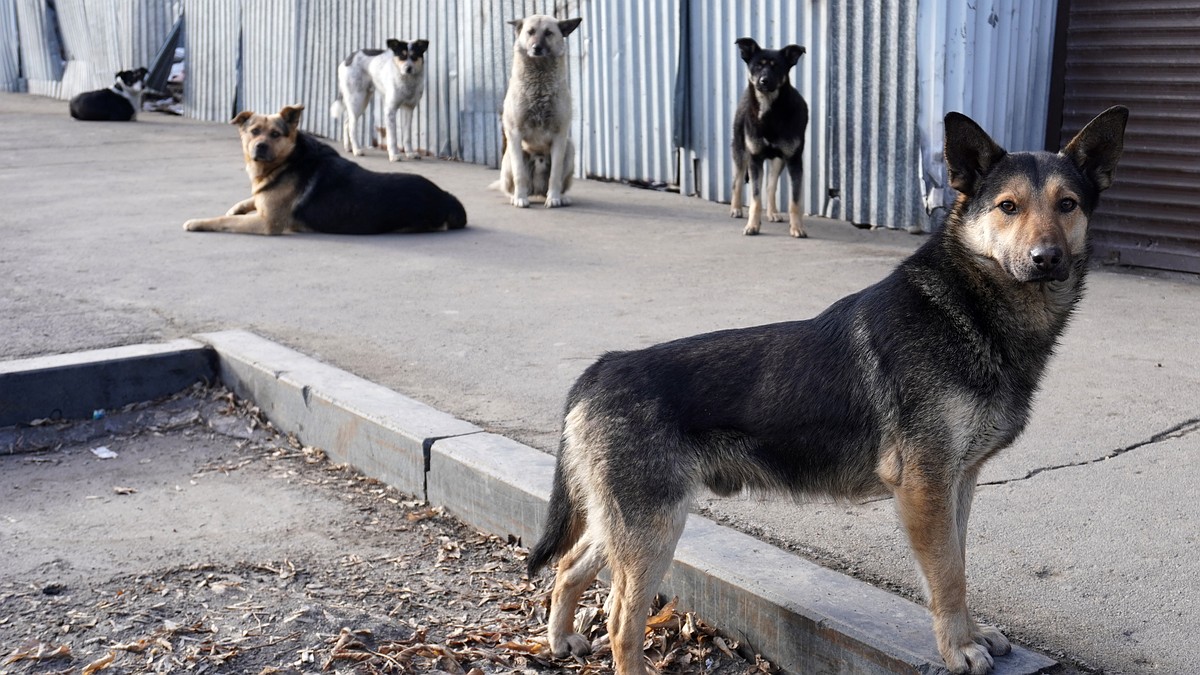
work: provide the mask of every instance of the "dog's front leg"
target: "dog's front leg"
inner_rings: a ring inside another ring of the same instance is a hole
[[[418,159],[421,157],[414,151],[413,138],[413,129],[414,107],[402,106],[399,111],[400,117],[400,124],[405,132],[404,144],[405,156],[409,159]]]
[[[252,197],[237,203],[228,210],[225,215],[230,216],[241,215],[253,212],[256,208],[254,198]]]
[[[782,158],[773,158],[769,160],[769,164],[766,181],[765,193],[763,197],[765,201],[767,218],[769,222],[782,222],[783,218],[778,209],[778,185],[780,176],[784,166],[784,162]]]
[[[386,110],[385,117],[385,122],[386,144],[389,161],[394,162],[401,161],[397,131],[397,119],[398,107],[388,102],[385,105]]]
[[[801,238],[806,238],[807,234],[803,226],[802,201],[803,163],[800,151],[797,151],[788,164],[788,169],[791,189],[788,209],[789,219],[789,232],[792,237]]]
[[[951,672],[984,675],[993,665],[992,653],[1005,653],[1009,647],[1006,639],[1000,644],[989,644],[997,631],[983,632],[970,616],[966,602],[965,549],[959,535],[966,525],[960,526],[962,492],[955,479],[947,476],[944,468],[924,470],[920,467],[905,468],[901,484],[894,488],[899,513],[921,572],[927,584],[935,637],[942,657]]]
[[[185,221],[183,228],[187,231],[201,231],[224,232],[248,234],[273,235],[281,234],[282,232],[271,227],[267,220],[257,212],[243,215],[230,215],[207,219],[196,219]]]
[[[513,179],[513,191],[511,195],[511,204],[519,208],[527,208],[529,204],[529,191],[530,179],[528,163],[524,161],[524,152],[522,147],[523,139],[518,129],[507,129],[506,133],[507,141],[506,160]]]
[[[761,189],[763,169],[761,160],[751,156],[748,162],[748,170],[750,178],[750,197],[751,197],[748,222],[743,231],[744,235],[759,235],[762,211]]]
[[[574,169],[566,166],[567,160],[567,146],[570,140],[568,135],[556,135],[551,144],[550,161],[549,183],[545,201],[546,208],[551,208],[569,205],[571,200],[563,194],[563,185],[566,172]]]

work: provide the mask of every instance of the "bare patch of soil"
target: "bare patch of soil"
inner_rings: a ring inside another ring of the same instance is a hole
[[[555,660],[545,642],[546,593],[552,576],[530,580],[524,573],[524,548],[473,530],[441,512],[343,466],[331,465],[320,451],[276,432],[249,403],[235,401],[228,392],[195,388],[168,401],[118,411],[94,422],[0,430],[0,447],[20,451],[0,458],[0,672],[141,673],[175,671],[276,673],[329,672],[408,673],[611,672],[599,584],[588,592],[576,622],[593,641],[594,654],[584,660]],[[646,642],[646,657],[665,673],[747,674],[772,671],[764,660],[738,655],[739,644],[669,604],[656,610]],[[106,447],[117,457],[101,460],[92,449]]]

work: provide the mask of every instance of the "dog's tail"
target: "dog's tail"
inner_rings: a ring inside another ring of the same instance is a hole
[[[580,517],[568,493],[561,457],[555,471],[550,499],[546,524],[541,537],[529,555],[527,562],[528,573],[532,577],[554,557],[563,554],[573,545],[580,535],[578,524]]]
[[[586,413],[579,408],[587,393],[594,385],[602,358],[587,369],[579,378],[568,393],[563,435],[560,444],[552,486],[546,523],[541,537],[530,553],[526,563],[530,577],[534,575],[553,558],[565,554],[582,536],[586,527],[586,507],[574,500],[568,488],[568,453],[582,451],[578,446],[574,448],[576,425],[586,425]]]
[[[330,115],[335,119],[340,119],[345,109],[340,93],[339,95],[331,105],[330,110]]]

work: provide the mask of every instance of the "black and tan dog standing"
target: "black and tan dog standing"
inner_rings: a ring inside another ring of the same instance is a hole
[[[252,196],[233,206],[224,217],[188,220],[183,229],[191,231],[216,231],[267,235],[311,231],[334,234],[366,234],[431,232],[466,227],[466,212],[459,200],[421,175],[371,172],[340,156],[332,147],[298,130],[303,105],[283,107],[278,114],[265,115],[243,110],[230,122],[239,128],[247,173],[251,178]]]
[[[955,673],[985,674],[1010,645],[1000,630],[976,623],[967,608],[965,565],[966,529],[977,477],[984,462],[1017,439],[1027,421],[1033,396],[1057,341],[1082,294],[1089,255],[1088,222],[1122,155],[1127,109],[1115,106],[1096,117],[1058,153],[1005,152],[971,119],[954,112],[945,117],[945,157],[951,185],[960,193],[944,226],[887,278],[839,301],[813,319],[694,336],[636,351],[607,353],[585,371],[569,392],[546,529],[527,562],[531,573],[558,557],[548,628],[550,647],[556,656],[586,654],[591,645],[571,628],[577,599],[604,565],[612,570],[608,625],[616,671],[622,675],[647,673],[642,648],[647,611],[683,529],[693,495],[703,487],[723,496],[747,489],[854,499],[891,493],[928,590],[936,642],[948,668]]]
[[[806,237],[801,214],[802,199],[803,153],[809,116],[807,103],[790,82],[790,71],[806,51],[803,46],[789,45],[779,50],[764,50],[752,38],[740,38],[736,42],[747,68],[748,84],[735,114],[731,147],[734,166],[730,214],[735,218],[743,217],[743,186],[749,174],[751,197],[748,221],[743,231],[745,235],[757,235],[760,230],[764,198],[767,219],[772,222],[783,221],[777,209],[777,186],[783,167],[787,168],[791,186],[788,210],[790,236],[799,238]],[[762,186],[763,162],[769,163],[764,196]]]

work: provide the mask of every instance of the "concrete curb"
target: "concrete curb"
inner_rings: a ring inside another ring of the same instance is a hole
[[[445,508],[473,526],[501,536],[512,535],[531,545],[541,531],[555,463],[551,456],[458,419],[361,378],[244,331],[201,334],[192,340],[0,363],[0,414],[27,416],[1,425],[32,420],[46,404],[19,406],[14,401],[48,402],[64,392],[96,392],[78,399],[79,416],[89,416],[92,407],[116,407],[118,401],[149,390],[140,400],[166,395],[214,375],[238,395],[254,401],[278,428],[379,479]],[[925,608],[693,514],[689,520],[662,590],[791,673],[946,673],[933,640],[930,617]],[[1058,664],[1042,654],[1016,647],[1010,655],[996,659],[995,675],[1044,673]]]
[[[183,339],[161,344],[147,344],[0,362],[0,427],[26,423],[40,418],[59,419],[90,419],[96,409],[113,409],[131,403],[158,398],[177,392],[200,380],[214,381],[216,375],[214,353],[194,340]]]

